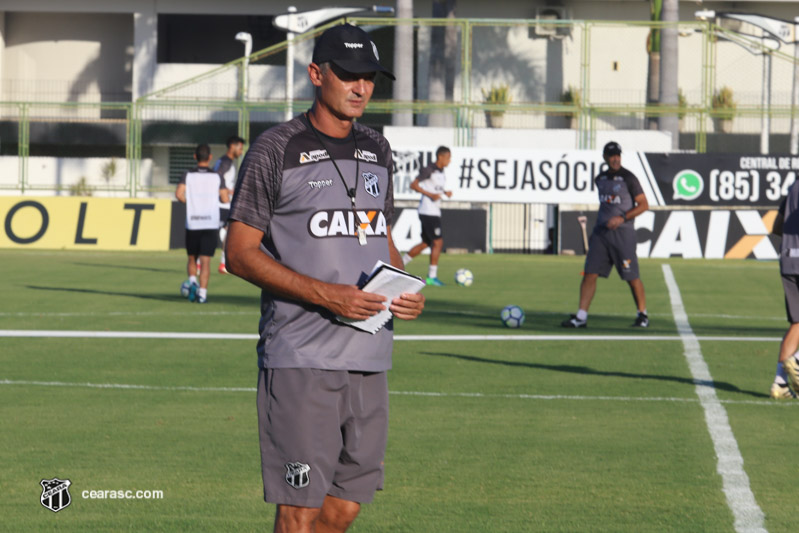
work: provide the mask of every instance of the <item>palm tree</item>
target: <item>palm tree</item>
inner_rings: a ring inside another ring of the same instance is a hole
[[[449,25],[444,27],[437,26],[432,28],[429,80],[429,100],[433,102],[443,102],[454,99],[455,60],[457,53],[458,39],[457,26]],[[433,18],[455,18],[457,0],[433,0]],[[448,113],[433,113],[430,117],[429,126],[453,126],[452,115]]]
[[[414,27],[410,24],[400,24],[395,27],[394,60],[393,66],[396,80],[393,84],[393,100],[398,101],[412,101],[414,97]],[[413,0],[396,0],[396,18],[401,19],[409,19],[413,17]],[[395,112],[392,118],[393,126],[413,126],[413,114],[409,111]]]

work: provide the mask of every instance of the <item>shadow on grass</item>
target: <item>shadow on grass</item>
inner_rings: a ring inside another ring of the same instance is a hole
[[[485,363],[505,366],[526,368],[576,374],[616,377],[632,379],[644,379],[674,382],[693,386],[698,385],[710,387],[728,392],[742,394],[760,398],[768,398],[768,394],[743,390],[735,385],[726,382],[714,381],[709,382],[685,377],[643,374],[613,371],[603,371],[584,366],[564,365],[552,365],[513,361],[497,360],[474,356],[441,352],[420,352],[424,355],[453,358],[478,363]]]
[[[102,295],[105,296],[119,296],[168,302],[177,302],[186,301],[186,298],[179,295],[152,294],[148,294],[133,292],[125,292],[105,291],[93,289],[60,287],[52,287],[28,285],[25,288],[37,290]],[[215,304],[247,305],[251,305],[255,307],[254,316],[256,316],[260,300],[258,295],[250,296],[219,294],[210,294],[209,301]]]
[[[174,273],[177,271],[181,271],[185,270],[185,265],[182,265],[183,268],[174,268],[170,269],[147,267],[130,265],[108,264],[93,263],[77,262],[73,262],[73,265],[85,267],[96,267],[106,269],[114,268],[119,269],[138,270],[142,271],[166,273]]]

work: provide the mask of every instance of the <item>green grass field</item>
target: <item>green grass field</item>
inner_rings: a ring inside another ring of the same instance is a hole
[[[573,257],[478,255],[443,257],[439,275],[447,282],[459,267],[469,267],[476,277],[473,287],[428,288],[426,313],[417,322],[396,324],[394,368],[390,373],[391,423],[386,462],[386,490],[363,509],[351,532],[731,532],[736,530],[719,475],[713,444],[675,324],[661,261],[641,262],[652,326],[644,332],[629,328],[635,314],[629,289],[615,274],[600,283],[586,330],[566,331],[558,323],[576,308],[582,259]],[[0,531],[270,531],[273,509],[262,500],[255,408],[256,360],[253,340],[192,340],[137,338],[1,337],[0,347]],[[741,453],[749,483],[770,532],[791,532],[793,472],[789,462],[796,403],[773,402],[766,394],[773,376],[779,339],[787,326],[776,263],[669,260],[695,335],[738,339],[701,341],[700,346]],[[186,264],[182,253],[93,253],[0,251],[0,330],[257,333],[258,290],[238,279],[213,273],[207,306],[191,304],[177,295]],[[72,505],[56,515],[39,504],[41,478],[71,479]],[[401,341],[403,335],[568,335],[564,340]],[[83,499],[82,490],[163,490],[161,500]],[[507,303],[523,306],[527,319],[520,331],[503,328],[497,314]],[[634,335],[668,339],[586,340],[585,336]],[[410,264],[410,271],[423,275],[428,260],[423,257]]]

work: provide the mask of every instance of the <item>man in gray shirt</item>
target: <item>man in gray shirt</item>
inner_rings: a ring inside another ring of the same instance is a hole
[[[796,355],[799,348],[799,182],[795,182],[790,188],[786,197],[781,204],[771,232],[782,236],[780,248],[780,269],[784,293],[787,318],[790,325],[781,342],[776,373],[770,391],[771,397],[775,399],[787,399],[796,398],[799,393],[799,360]]]
[[[595,178],[600,204],[598,215],[590,240],[584,268],[584,275],[580,288],[579,308],[577,313],[560,324],[568,328],[587,328],[588,311],[596,289],[597,280],[599,276],[607,278],[614,264],[622,280],[628,281],[637,309],[637,314],[633,327],[649,327],[649,321],[646,308],[644,286],[640,279],[636,249],[637,244],[635,230],[632,219],[648,209],[648,202],[637,178],[628,170],[621,165],[621,148],[618,143],[611,141],[603,148],[603,157],[608,167]]]
[[[362,291],[357,285],[380,259],[402,269],[402,260],[392,241],[393,190],[391,149],[384,136],[357,123],[372,95],[377,71],[393,78],[379,63],[377,48],[365,31],[347,24],[329,29],[318,39],[307,73],[317,93],[311,111],[265,132],[254,142],[243,161],[230,215],[226,265],[229,271],[262,288],[257,399],[265,500],[278,504],[274,531],[345,531],[358,514],[361,503],[369,502],[382,485],[388,417],[387,371],[391,366],[393,327],[391,322],[373,335],[336,321],[336,316],[364,320],[387,307],[397,319],[412,320],[420,314],[425,303],[421,294],[405,294],[387,303],[382,296]]]

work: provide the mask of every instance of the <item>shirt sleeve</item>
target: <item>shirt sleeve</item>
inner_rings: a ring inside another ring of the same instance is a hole
[[[219,174],[220,184],[219,188],[220,190],[227,189],[226,184],[224,178],[221,174]]]
[[[384,215],[389,225],[392,223],[394,215],[394,198],[393,194],[394,190],[393,179],[393,157],[390,147],[387,151],[386,162],[388,182],[384,207]]]
[[[214,169],[221,175],[224,176],[232,166],[232,160],[225,158],[218,160],[216,165]]]
[[[641,186],[639,181],[635,175],[630,172],[626,172],[624,178],[625,182],[627,186],[631,196],[633,199],[641,194],[645,194]]]
[[[229,218],[240,221],[248,225],[267,233],[269,224],[276,208],[282,176],[281,161],[265,140],[259,139],[246,154],[240,170]]]
[[[420,182],[428,179],[432,176],[433,170],[433,165],[431,164],[422,169],[416,179]]]
[[[184,171],[180,178],[178,182],[178,184],[182,184],[185,185],[186,183],[187,176],[189,172],[190,171]]]

